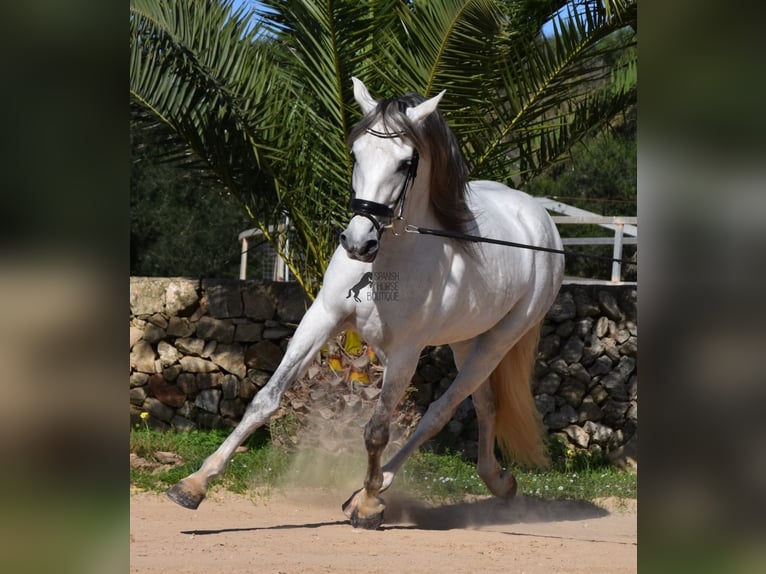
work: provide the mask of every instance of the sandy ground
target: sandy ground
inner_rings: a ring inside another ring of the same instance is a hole
[[[377,532],[352,529],[339,507],[348,494],[322,489],[275,490],[265,495],[240,495],[214,490],[195,512],[179,507],[160,494],[131,492],[130,557],[132,574],[176,573],[181,574],[224,572],[228,574],[252,573],[425,573],[500,572],[518,574],[549,573],[636,573],[636,501],[600,501],[598,505],[584,502],[546,501],[520,496],[510,502],[487,497],[461,503],[432,506],[400,492],[391,492],[384,496],[388,505],[383,528]]]

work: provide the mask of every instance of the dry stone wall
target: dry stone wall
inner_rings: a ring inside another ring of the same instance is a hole
[[[229,280],[132,277],[130,283],[130,425],[143,424],[162,429],[221,428],[236,425],[253,396],[265,385],[281,360],[291,335],[309,303],[298,284]],[[532,389],[547,432],[561,436],[573,449],[602,453],[613,451],[637,435],[637,358],[636,287],[625,286],[564,285],[543,325]],[[449,346],[424,349],[413,383],[412,403],[421,412],[444,392],[456,374]],[[476,456],[476,418],[469,398],[462,404],[440,437],[470,457]]]

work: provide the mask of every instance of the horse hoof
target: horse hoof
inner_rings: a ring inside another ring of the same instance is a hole
[[[197,509],[199,505],[205,497],[204,492],[194,492],[187,487],[182,481],[177,483],[166,492],[167,497],[174,502],[185,508],[193,510]]]
[[[382,526],[384,515],[383,511],[369,515],[365,517],[360,517],[358,508],[356,508],[351,512],[350,522],[353,528],[361,528],[367,530],[377,530]]]

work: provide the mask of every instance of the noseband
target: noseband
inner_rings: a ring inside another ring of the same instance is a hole
[[[368,218],[374,225],[379,237],[385,229],[391,228],[395,235],[399,234],[395,226],[396,221],[400,222],[404,220],[403,214],[407,192],[414,182],[417,172],[419,157],[418,151],[414,149],[403,184],[398,197],[394,203],[393,207],[380,203],[356,198],[355,190],[351,187],[350,209],[353,214]],[[376,137],[387,139],[402,137],[405,132],[382,132],[368,128],[366,132]],[[398,214],[394,211],[398,204]]]

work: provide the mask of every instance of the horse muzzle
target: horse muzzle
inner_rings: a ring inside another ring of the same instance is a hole
[[[380,246],[380,235],[382,228],[365,216],[357,216],[352,218],[348,226],[340,235],[340,242],[342,246],[346,251],[349,258],[369,263],[375,260]]]

